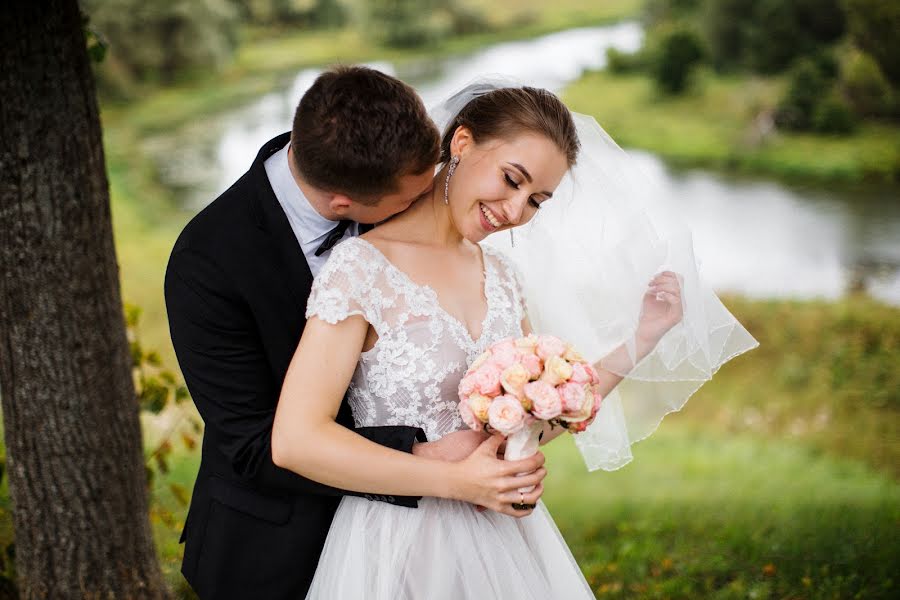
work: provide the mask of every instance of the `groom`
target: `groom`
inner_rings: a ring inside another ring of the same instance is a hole
[[[248,172],[185,226],[174,247],[165,277],[165,296],[173,344],[188,387],[205,424],[200,467],[181,540],[185,545],[182,573],[202,599],[303,599],[309,586],[340,496],[347,493],[415,509],[418,499],[346,492],[320,484],[273,465],[271,454],[271,429],[281,385],[305,324],[304,313],[312,281],[336,243],[407,208],[414,200],[431,191],[434,168],[439,156],[439,134],[416,93],[401,81],[365,67],[336,68],[320,76],[299,103],[291,132],[277,136],[262,147]],[[406,426],[355,428],[348,404],[343,403],[336,421],[382,446],[434,458],[459,459],[469,455],[484,438],[479,432],[460,432],[428,444],[421,429]]]

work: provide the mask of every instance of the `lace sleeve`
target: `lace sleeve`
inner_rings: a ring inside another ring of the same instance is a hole
[[[360,315],[379,332],[381,325],[382,293],[375,280],[378,272],[367,259],[366,252],[367,248],[358,240],[353,238],[338,244],[313,283],[306,310],[306,318],[317,317],[331,324],[335,324],[354,315]]]

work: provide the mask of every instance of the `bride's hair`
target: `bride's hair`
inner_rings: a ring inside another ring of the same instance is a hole
[[[459,126],[464,126],[471,131],[474,141],[478,143],[493,139],[509,139],[521,133],[535,133],[544,135],[558,146],[565,155],[570,169],[575,163],[581,147],[571,113],[562,101],[549,91],[528,86],[499,88],[476,96],[465,105],[451,122],[444,133],[441,144],[441,162],[447,162],[451,157],[450,146],[454,133]]]

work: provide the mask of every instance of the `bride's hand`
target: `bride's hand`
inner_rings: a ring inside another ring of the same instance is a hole
[[[683,309],[680,280],[678,275],[670,271],[665,271],[658,274],[652,279],[644,296],[638,325],[637,334],[638,339],[649,345],[648,351],[657,344],[662,337],[683,318]]]
[[[547,473],[543,465],[545,456],[539,451],[533,456],[517,461],[505,461],[497,457],[498,449],[505,439],[502,435],[495,434],[482,443],[478,447],[468,458],[454,464],[454,498],[501,513],[517,517],[529,516],[533,509],[519,510],[512,507],[513,503],[536,504],[543,491],[542,481]],[[536,489],[527,493],[520,493],[517,489],[532,486]],[[521,476],[516,475],[520,473],[528,473]]]
[[[453,462],[461,461],[467,458],[486,440],[491,437],[488,433],[475,431],[467,429],[448,434],[433,442],[415,443],[412,449],[412,453],[417,456]]]

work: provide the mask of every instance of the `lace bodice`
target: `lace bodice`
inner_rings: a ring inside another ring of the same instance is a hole
[[[421,427],[430,441],[465,427],[457,410],[458,401],[457,387],[468,365],[491,344],[504,338],[522,335],[521,325],[524,315],[524,302],[518,277],[512,263],[499,251],[488,246],[482,246],[484,257],[484,293],[488,304],[479,339],[473,340],[464,324],[444,310],[431,287],[415,283],[371,244],[361,238],[351,238],[337,246],[314,282],[306,310],[307,319],[314,316],[333,324],[354,315],[361,315],[380,336],[372,349],[362,352],[347,396],[357,426],[407,425]]]

